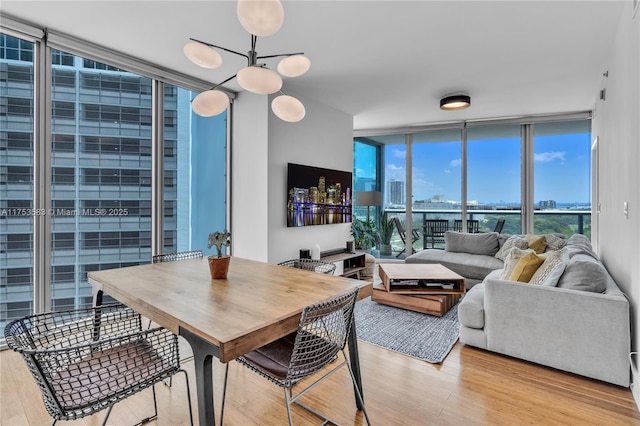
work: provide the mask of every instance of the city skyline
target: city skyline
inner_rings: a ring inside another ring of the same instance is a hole
[[[536,205],[541,201],[554,200],[559,207],[570,205],[590,205],[591,133],[568,133],[534,136],[534,201]],[[517,205],[521,203],[521,176],[520,137],[469,140],[467,147],[467,202],[488,205]],[[436,196],[442,196],[446,201],[461,202],[462,172],[461,141],[433,143],[414,143],[412,148],[413,168],[413,202],[428,200]],[[386,145],[384,149],[384,184],[385,191],[391,181],[406,182],[406,145]],[[358,179],[370,180],[375,178],[375,171],[367,169],[358,161],[360,168],[355,172]],[[389,205],[391,200],[389,194],[384,194],[384,205]]]

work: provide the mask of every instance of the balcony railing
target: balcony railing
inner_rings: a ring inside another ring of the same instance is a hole
[[[575,233],[583,234],[590,238],[591,234],[591,210],[534,210],[534,233],[538,234],[555,233],[562,233],[568,237]],[[467,220],[479,220],[479,232],[493,232],[498,219],[504,219],[505,223],[502,230],[503,234],[522,234],[521,210],[467,210]],[[412,229],[418,230],[422,237],[413,244],[413,248],[417,251],[431,245],[431,241],[426,241],[424,237],[425,220],[444,219],[449,221],[449,229],[453,230],[454,220],[461,220],[462,214],[460,210],[433,210],[413,209],[412,214]],[[384,214],[386,218],[399,217],[406,230],[406,209],[385,209]],[[399,252],[404,248],[399,235],[395,231],[391,243],[394,251]],[[436,244],[436,248],[443,248],[445,243],[441,240]]]

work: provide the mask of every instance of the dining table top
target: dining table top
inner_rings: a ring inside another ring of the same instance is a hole
[[[92,272],[88,272],[88,282],[97,290],[102,291],[176,334],[181,334],[181,328],[218,347],[220,362],[228,362],[261,346],[297,330],[301,312],[305,306],[330,299],[345,293],[355,287],[359,287],[358,301],[371,295],[373,286],[370,282],[335,276],[236,257],[232,256],[227,279],[210,279],[208,260],[204,258],[147,264]]]

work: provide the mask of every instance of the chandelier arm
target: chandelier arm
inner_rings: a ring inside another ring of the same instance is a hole
[[[231,80],[237,76],[237,74],[234,75],[228,78],[220,83],[216,84],[212,89],[209,90],[214,90],[219,87],[223,85]]]
[[[262,56],[259,56],[255,59],[263,59],[279,57],[284,56],[289,56],[302,55],[305,53],[303,52],[299,52],[297,53],[290,53],[278,54]]]
[[[237,55],[242,56],[248,59],[249,57],[245,54],[219,46],[209,43],[199,40],[192,38],[190,38],[190,40],[203,44],[210,47],[214,47],[218,49],[220,49],[230,53],[233,53]]]

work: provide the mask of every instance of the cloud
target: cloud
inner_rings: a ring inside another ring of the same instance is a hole
[[[460,167],[462,163],[462,160],[460,159],[455,159],[450,162],[450,166],[453,167]]]
[[[392,153],[395,158],[406,159],[406,150],[394,149],[393,148]]]
[[[446,169],[442,171],[444,172],[443,173],[447,174],[451,174],[451,171],[447,169]]]
[[[538,153],[534,154],[534,161],[539,162],[546,163],[558,160],[564,165],[565,160],[565,156],[566,152],[544,152],[542,153]]]

